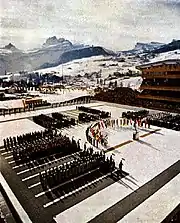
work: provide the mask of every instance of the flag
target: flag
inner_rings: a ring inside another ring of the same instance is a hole
[[[100,122],[101,124],[101,126],[104,130],[105,126],[104,121],[102,120]]]

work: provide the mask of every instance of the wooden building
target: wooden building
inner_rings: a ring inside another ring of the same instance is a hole
[[[156,101],[175,104],[175,103],[179,104],[180,102],[180,59],[173,59],[169,60],[166,60],[142,65],[135,67],[138,69],[142,72],[142,75],[143,81],[140,87],[141,92],[138,96],[138,98],[145,99],[154,100]]]
[[[43,104],[43,100],[40,98],[25,98],[27,99],[23,100],[24,106],[25,108],[29,107],[32,108],[38,106],[42,106]]]

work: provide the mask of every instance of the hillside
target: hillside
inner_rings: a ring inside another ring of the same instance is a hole
[[[69,51],[63,52],[58,61],[59,62],[53,63],[55,64],[46,63],[41,66],[40,65],[40,69],[45,68],[57,66],[64,63],[68,63],[67,62],[79,59],[102,55],[105,56],[109,56],[110,54],[101,47],[96,46],[98,47],[89,47],[78,49],[74,49]]]
[[[81,45],[74,45],[69,41],[63,38],[58,39],[55,37],[50,37],[52,38],[48,38],[41,48],[34,49],[26,51],[14,50],[17,48],[16,47],[10,44],[5,47],[0,48],[0,75],[4,75],[5,71],[14,73],[17,72],[24,70],[31,71],[38,67],[39,67],[47,62],[50,63],[57,63],[60,57],[64,52],[76,49],[77,48],[82,48],[85,46]]]
[[[132,73],[137,72],[135,68],[137,65],[152,62],[159,60],[167,59],[180,58],[180,40],[174,40],[170,43],[167,44],[155,42],[145,43],[140,43],[138,42],[132,50],[124,51],[120,51],[116,53],[99,46],[92,47],[78,44],[74,44],[67,40],[63,38],[59,38],[59,39],[55,36],[49,38],[44,42],[40,48],[24,51],[17,49],[14,45],[10,43],[4,47],[0,49],[0,75],[4,75],[5,71],[8,72],[16,73],[20,71],[29,71],[46,69],[51,68],[52,72],[61,70],[61,65],[59,69],[58,66],[64,63],[65,74],[69,75],[83,75],[86,73],[99,72],[100,70],[104,77],[114,80],[117,79],[119,75],[126,73],[131,76]],[[100,59],[93,58],[97,56],[103,57]],[[75,66],[76,63],[79,63],[79,66]],[[67,65],[70,68],[66,69]],[[44,70],[43,73],[48,71]],[[116,73],[114,76],[114,72]]]
[[[167,44],[164,45],[159,48],[154,50],[153,53],[159,54],[160,53],[168,52],[169,51],[180,50],[180,40],[173,40],[171,43]]]

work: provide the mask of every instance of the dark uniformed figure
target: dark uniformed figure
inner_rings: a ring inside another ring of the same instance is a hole
[[[122,174],[122,168],[123,164],[122,159],[119,164],[119,170],[121,176]]]
[[[137,120],[135,118],[134,123],[134,127],[137,134]]]
[[[87,142],[85,142],[84,145],[84,150],[86,150],[87,146],[86,147]]]
[[[98,140],[96,140],[96,146],[98,149],[98,144],[99,144]]]

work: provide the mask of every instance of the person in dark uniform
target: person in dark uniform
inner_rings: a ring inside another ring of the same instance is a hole
[[[119,172],[121,176],[122,174],[122,167],[123,165],[122,158],[119,164]]]
[[[134,127],[136,132],[137,132],[137,128],[136,123],[137,122],[135,118],[134,123]]]
[[[88,143],[86,141],[84,144],[84,148],[85,152],[87,148],[86,144]]]

